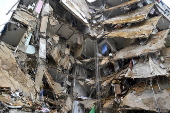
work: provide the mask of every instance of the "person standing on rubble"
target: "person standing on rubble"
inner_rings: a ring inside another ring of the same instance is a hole
[[[43,84],[40,88],[40,91],[39,95],[40,101],[41,101],[45,100],[43,98],[44,93]]]

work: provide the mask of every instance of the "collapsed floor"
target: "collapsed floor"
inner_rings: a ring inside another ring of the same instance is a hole
[[[0,103],[2,112],[43,112],[60,113],[85,113],[89,112],[106,113],[118,112],[129,113],[140,112],[138,113],[149,112],[169,112],[170,108],[169,96],[170,92],[170,81],[169,77],[170,73],[169,61],[170,43],[170,32],[169,28],[170,22],[159,10],[156,3],[148,3],[141,0],[121,0],[114,3],[108,0],[107,2],[97,1],[90,2],[83,0],[62,0],[58,1],[52,0],[30,0],[29,2],[25,0],[20,1],[9,22],[5,24],[3,31],[1,32],[0,53],[0,82]]]

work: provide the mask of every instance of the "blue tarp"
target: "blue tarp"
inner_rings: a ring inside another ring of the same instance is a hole
[[[102,54],[104,54],[108,51],[108,47],[107,43],[106,43],[102,45]]]

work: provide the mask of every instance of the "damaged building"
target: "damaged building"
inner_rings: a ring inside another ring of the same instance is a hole
[[[170,8],[161,0],[14,0],[10,4],[6,5],[10,0],[4,1],[4,9],[1,14],[5,17],[0,24],[0,75],[0,111],[13,113],[17,112],[26,113],[30,112],[37,113],[127,113],[153,113],[157,112],[162,113],[170,112],[170,68],[169,64],[170,56]]]

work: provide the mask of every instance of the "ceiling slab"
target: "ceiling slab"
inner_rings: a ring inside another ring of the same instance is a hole
[[[138,38],[148,38],[152,32],[156,27],[157,24],[161,17],[162,16],[156,16],[158,17],[154,17],[143,22],[135,25],[131,27],[125,28],[114,30],[114,31],[107,34],[106,37],[111,38],[113,38],[120,37],[133,39]]]
[[[117,52],[115,58],[114,56],[113,60],[126,59],[135,57],[139,56],[143,54],[152,53],[158,51],[164,47],[165,47],[166,40],[165,40],[167,37],[169,32],[169,28],[168,30],[166,30],[159,32],[156,34],[151,36],[151,40],[149,40],[147,44],[143,46],[136,45],[127,47]]]
[[[104,21],[103,23],[104,25],[109,24],[114,24],[112,25],[117,24],[122,24],[129,23],[133,23],[137,22],[142,21],[147,18],[147,16],[151,9],[153,8],[154,4],[150,4],[146,6],[138,9],[129,13],[127,13],[123,15],[112,18]]]
[[[110,11],[123,7],[134,4],[139,2],[141,0],[133,0],[126,2],[116,6],[109,8],[104,10],[104,13],[106,11]],[[115,1],[111,1],[114,3],[115,3]],[[110,3],[110,4],[114,5],[111,3]],[[120,1],[121,0],[119,0],[119,1]]]

